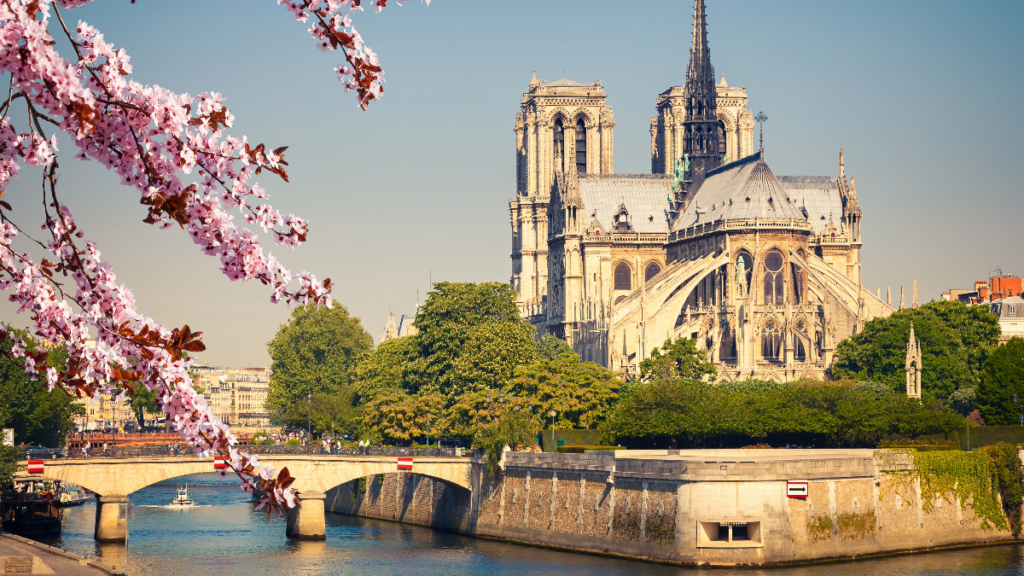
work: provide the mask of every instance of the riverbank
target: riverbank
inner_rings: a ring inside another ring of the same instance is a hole
[[[424,474],[401,473],[378,474],[346,483],[326,492],[326,511],[427,526],[467,535],[546,547],[685,566],[782,566],[949,549],[1017,541],[1011,531],[993,526],[993,502],[961,501],[953,494],[923,496],[921,486],[898,472],[912,469],[914,460],[904,453],[884,457],[873,450],[666,450],[575,454],[506,453],[500,473],[492,477],[483,461],[475,458],[471,472],[472,491]]]
[[[54,547],[12,534],[0,533],[0,569],[3,569],[5,574],[45,574],[65,576],[112,576],[120,573],[112,567]]]

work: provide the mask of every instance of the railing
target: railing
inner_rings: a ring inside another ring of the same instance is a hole
[[[784,219],[770,218],[753,218],[751,219],[732,219],[718,220],[694,225],[683,230],[677,231],[671,234],[669,240],[673,241],[682,239],[693,238],[721,230],[744,229],[761,229],[794,228],[804,230],[811,230],[811,224],[804,220],[788,218]]]
[[[249,454],[268,455],[349,456],[440,457],[456,457],[460,455],[459,448],[411,447],[367,447],[361,448],[357,446],[335,447],[327,451],[321,445],[296,445],[277,444],[273,445],[240,445],[238,449]],[[181,444],[162,445],[116,446],[109,444],[107,448],[92,446],[86,454],[86,449],[77,447],[52,451],[57,453],[57,459],[119,458],[168,457],[187,457],[195,455],[187,445]],[[25,451],[21,455],[22,460],[27,459]]]

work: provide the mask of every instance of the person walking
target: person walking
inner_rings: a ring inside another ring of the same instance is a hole
[[[85,458],[89,458],[90,456],[89,452],[91,448],[91,442],[87,441],[84,448],[84,456]]]
[[[103,456],[105,457],[107,456],[108,446],[107,442],[104,442],[103,447]]]

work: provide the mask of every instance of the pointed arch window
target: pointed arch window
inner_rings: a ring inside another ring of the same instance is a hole
[[[735,298],[745,298],[748,296],[753,270],[753,261],[751,256],[747,252],[742,252],[737,258],[735,266],[736,277]]]
[[[646,282],[658,274],[662,270],[658,263],[652,262],[645,268],[644,278]]]
[[[576,169],[579,174],[583,174],[587,172],[587,135],[585,126],[582,118],[578,120],[575,131],[575,153]]]
[[[762,356],[765,360],[772,361],[779,361],[781,358],[781,353],[782,341],[781,332],[777,324],[772,319],[765,323],[761,336],[762,344]]]
[[[772,250],[766,254],[764,264],[764,304],[771,304],[780,305],[784,303],[784,291],[785,279],[782,273],[784,263],[782,255],[778,250]]]
[[[632,290],[631,279],[631,268],[625,262],[621,262],[615,267],[614,278],[614,290]]]
[[[727,149],[726,140],[726,132],[724,124],[720,119],[717,124],[718,140],[716,154],[724,157],[726,153]]]
[[[563,123],[561,117],[555,120],[554,128],[554,132],[553,136],[554,140],[553,152],[556,159],[560,158],[564,158],[565,149],[564,144],[565,136]],[[563,166],[556,163],[555,168],[558,172],[562,170]]]

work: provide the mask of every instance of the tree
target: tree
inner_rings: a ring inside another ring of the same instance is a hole
[[[890,392],[880,397],[872,387],[853,382],[827,382],[805,381],[773,388],[757,386],[719,387],[699,381],[658,379],[635,387],[617,404],[608,419],[607,431],[630,444],[641,446],[660,446],[735,447],[757,442],[767,442],[777,445],[788,444],[847,447],[870,447],[887,434],[914,436],[959,430],[965,426],[964,418],[945,408],[940,401],[929,399],[921,401]]]
[[[674,341],[670,339],[666,340],[662,347],[653,349],[649,358],[642,361],[640,365],[641,375],[641,380],[647,381],[654,378],[665,378],[670,379],[677,378],[701,380],[707,377],[714,378],[717,374],[716,368],[709,360],[706,352],[697,349],[695,340],[686,338],[680,338]]]
[[[539,421],[527,411],[509,411],[491,423],[481,426],[474,437],[474,445],[487,451],[487,463],[489,472],[493,478],[497,475],[499,462],[505,446],[509,447],[514,450],[530,446],[536,443],[537,434],[541,427]]]
[[[977,389],[976,403],[981,415],[987,425],[1009,425],[1020,424],[1020,405],[1024,403],[1024,339],[1013,337],[1005,344],[999,347],[989,355],[982,369],[980,384]],[[1016,394],[1017,401],[1012,400]]]
[[[469,331],[463,348],[455,362],[448,386],[444,391],[447,397],[454,398],[467,392],[491,389],[504,389],[511,382],[517,367],[529,364],[534,358],[534,328],[520,320],[512,322],[503,322],[480,324]]]
[[[156,397],[156,393],[145,387],[138,387],[133,394],[127,396],[127,402],[133,414],[140,429],[145,428],[146,414],[160,413],[161,409]]]
[[[413,337],[419,348],[418,356],[423,360],[417,368],[419,379],[431,387],[431,391],[438,391],[453,399],[458,394],[450,394],[450,388],[457,387],[453,379],[458,370],[457,362],[460,356],[467,348],[467,343],[471,336],[486,338],[485,334],[476,330],[479,326],[509,323],[523,326],[523,330],[532,330],[531,326],[522,320],[515,302],[516,292],[506,283],[455,283],[441,282],[435,284],[416,319],[417,335]]]
[[[905,358],[911,322],[922,349],[922,395],[945,400],[957,389],[977,386],[981,364],[998,342],[999,330],[997,317],[986,310],[952,302],[931,302],[919,308],[899,311],[886,318],[877,318],[867,322],[861,332],[838,344],[831,375],[837,379],[873,380],[887,384],[896,392],[905,389]]]
[[[442,421],[444,413],[444,399],[440,394],[418,395],[409,395],[403,391],[381,392],[365,405],[362,426],[363,431],[372,439],[402,442],[409,442],[416,438],[423,438],[433,431]]]
[[[362,327],[358,318],[351,317],[345,307],[334,301],[332,308],[309,305],[295,308],[288,323],[281,326],[275,336],[267,345],[272,361],[272,368],[266,405],[269,410],[280,415],[287,415],[292,405],[301,405],[304,411],[308,395],[321,393],[336,394],[347,391],[353,378],[357,360],[372,350],[372,338]]]
[[[563,354],[569,354],[579,356],[565,341],[550,334],[545,334],[540,339],[535,341],[535,356],[537,359],[550,360],[554,360],[558,358]]]
[[[21,364],[7,356],[14,343],[9,339],[0,343],[0,349],[7,358],[0,358],[0,428],[13,428],[15,432],[15,442],[56,447],[61,446],[74,428],[75,417],[86,413],[81,405],[76,403],[73,397],[63,393],[51,394],[44,381],[30,378]],[[12,331],[25,343],[27,355],[40,355],[49,369],[65,369],[67,354],[63,348],[48,350],[41,347],[23,331]]]
[[[18,471],[18,461],[21,457],[21,450],[14,446],[0,446],[0,490],[12,488],[13,484],[13,479]]]
[[[410,366],[418,357],[418,345],[413,337],[398,337],[382,343],[358,361],[355,371],[354,388],[363,397],[371,397],[379,391],[395,391],[404,389],[410,392],[418,391],[418,382],[413,382],[414,378],[409,373]]]
[[[257,228],[272,235],[276,244],[293,248],[306,241],[309,230],[306,220],[281,213],[263,201],[267,191],[252,180],[266,171],[288,181],[283,147],[272,148],[224,133],[235,121],[219,93],[204,92],[194,97],[132,80],[128,53],[105,41],[99,30],[81,21],[73,35],[60,12],[86,5],[90,0],[27,1],[1,0],[0,36],[13,40],[0,46],[0,75],[10,74],[10,94],[0,109],[0,190],[5,190],[24,164],[40,166],[43,174],[42,227],[33,222],[14,223],[10,204],[0,200],[0,284],[20,312],[30,312],[33,332],[68,352],[66,368],[47,367],[45,355],[26,356],[23,337],[3,331],[0,341],[12,339],[5,355],[47,386],[90,397],[125,387],[145,386],[168,400],[159,404],[177,430],[197,453],[215,452],[224,456],[249,490],[255,485],[272,509],[290,509],[296,497],[286,468],[273,478],[233,446],[230,431],[194,391],[182,353],[204,351],[201,334],[186,327],[171,329],[137,311],[131,290],[118,282],[111,266],[100,260],[99,247],[85,239],[68,206],[58,198],[57,136],[46,131],[55,126],[75,141],[80,159],[99,161],[140,193],[146,223],[184,229],[205,254],[218,258],[223,271],[231,280],[256,280],[270,287],[272,301],[327,306],[332,283],[305,272],[294,274],[262,249]],[[347,89],[355,90],[362,109],[381,94],[382,73],[378,58],[352,26],[353,3],[329,3],[288,0],[280,2],[301,21],[310,23],[308,30],[321,50],[339,51],[346,62],[334,70]],[[61,34],[71,46],[70,59],[64,59],[50,30],[51,14],[57,15]],[[23,105],[28,121],[20,131],[14,127],[14,107]],[[19,231],[41,229],[47,237],[18,241]],[[240,227],[228,212],[238,207],[249,227]],[[30,246],[46,255],[33,260],[26,249]],[[87,344],[90,333],[99,335],[95,349]],[[122,222],[103,222],[107,226],[122,226]]]
[[[288,406],[287,412],[276,417],[276,421],[290,428],[305,430],[309,426],[314,434],[340,434],[357,435],[364,415],[362,409],[358,404],[354,391],[348,390],[339,392],[318,392],[313,394],[311,401],[296,402]]]
[[[540,360],[530,365],[518,368],[511,386],[511,393],[531,403],[533,413],[545,418],[552,409],[556,412],[554,429],[593,429],[603,423],[609,411],[618,399],[618,392],[621,382],[616,374],[594,363],[580,361],[578,356],[565,354],[554,360]]]

